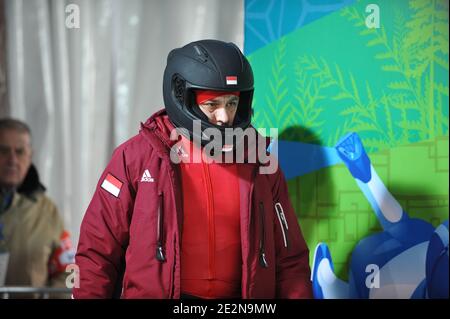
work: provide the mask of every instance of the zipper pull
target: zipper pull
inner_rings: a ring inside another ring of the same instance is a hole
[[[285,248],[288,248],[289,244],[288,239],[288,226],[287,221],[285,216],[284,211],[280,203],[278,201],[275,205],[275,208],[280,224]]]
[[[288,229],[288,225],[287,220],[284,213],[284,209],[282,207],[281,203],[277,202],[275,205],[275,207],[280,216],[282,222],[286,229],[286,230]]]
[[[269,266],[265,256],[265,252],[263,251],[261,251],[259,257],[259,261],[260,265],[264,268],[268,268],[268,266]]]
[[[161,262],[165,262],[166,261],[163,251],[162,246],[159,242],[158,245],[156,249],[156,256],[157,260]]]

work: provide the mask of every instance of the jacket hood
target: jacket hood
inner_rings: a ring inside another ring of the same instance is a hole
[[[165,109],[162,109],[153,114],[150,118],[147,119],[145,123],[141,123],[141,130],[149,130],[157,133],[159,138],[160,138],[162,143],[169,147],[173,145],[176,141],[171,141],[170,136],[171,132],[175,127],[170,120],[167,113]]]
[[[164,108],[153,114],[150,118],[147,119],[145,123],[141,123],[140,135],[141,133],[151,145],[154,150],[158,153],[160,157],[164,157],[168,156],[171,148],[177,141],[175,140],[171,140],[170,137],[171,132],[175,127],[171,122]]]

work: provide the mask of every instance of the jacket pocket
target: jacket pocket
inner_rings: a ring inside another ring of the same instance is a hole
[[[166,260],[163,249],[162,245],[164,237],[164,220],[163,193],[158,194],[158,207],[156,229],[157,238],[156,245],[156,259],[161,262],[165,262]]]
[[[261,225],[260,226],[261,234],[260,232],[259,251],[259,263],[263,268],[267,268],[269,267],[268,263],[266,259],[265,250],[265,220],[264,205],[262,201],[259,203],[260,221]]]
[[[288,235],[288,225],[284,212],[283,208],[280,202],[276,202],[278,203],[275,203],[275,208],[280,225],[281,230],[283,238],[283,240],[285,248],[288,248],[289,246]]]

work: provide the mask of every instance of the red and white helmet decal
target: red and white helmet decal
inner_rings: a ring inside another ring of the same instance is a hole
[[[237,83],[237,76],[226,76],[226,84],[229,85],[237,85],[238,81]]]

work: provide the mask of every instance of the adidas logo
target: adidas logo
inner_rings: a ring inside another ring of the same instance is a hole
[[[146,169],[143,174],[141,180],[141,182],[154,182],[154,180],[151,175],[148,169]]]

